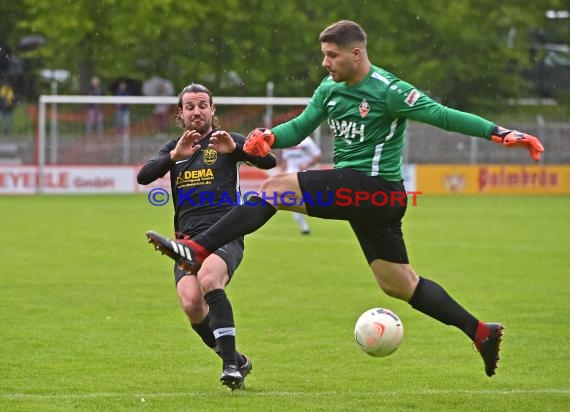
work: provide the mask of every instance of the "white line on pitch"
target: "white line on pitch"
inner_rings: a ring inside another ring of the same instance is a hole
[[[212,396],[210,392],[189,392],[143,393],[116,393],[102,392],[104,393],[62,394],[28,394],[24,393],[4,394],[0,394],[0,398],[11,399],[67,399],[118,398],[132,397],[141,398],[167,398],[208,397]],[[398,395],[459,395],[463,394],[476,395],[516,395],[539,394],[570,394],[570,388],[543,388],[539,389],[487,390],[471,390],[467,389],[447,390],[397,391],[362,392],[350,391],[349,394],[361,396]],[[293,392],[279,391],[257,392],[249,392],[245,391],[243,395],[254,397],[314,397],[342,395],[346,395],[346,392]]]

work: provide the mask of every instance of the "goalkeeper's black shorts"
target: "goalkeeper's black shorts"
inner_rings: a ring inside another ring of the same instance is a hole
[[[325,170],[308,170],[297,174],[299,183],[308,215],[326,219],[345,220],[349,222],[369,263],[376,259],[381,259],[396,263],[409,263],[402,231],[402,219],[405,214],[407,206],[407,198],[403,182],[388,181],[378,176],[369,176],[362,172],[350,169],[329,169]]]

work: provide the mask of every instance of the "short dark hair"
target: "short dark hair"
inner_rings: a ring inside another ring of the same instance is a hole
[[[209,102],[211,106],[213,103],[213,96],[210,90],[202,84],[192,83],[184,88],[180,93],[178,96],[178,106],[181,110],[182,108],[182,97],[187,93],[206,93],[209,97]]]
[[[342,46],[347,46],[357,42],[363,43],[366,47],[366,34],[360,25],[352,21],[346,20],[341,20],[329,26],[322,31],[319,37],[319,42],[333,43]]]

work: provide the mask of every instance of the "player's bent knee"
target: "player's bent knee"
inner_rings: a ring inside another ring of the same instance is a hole
[[[203,296],[204,295],[212,290],[219,289],[224,289],[226,282],[227,284],[228,276],[225,272],[223,274],[212,272],[207,272],[209,273],[200,274],[199,279],[199,285]]]
[[[387,295],[391,297],[404,300],[407,296],[407,291],[403,288],[399,287],[399,285],[378,281],[378,283],[383,292]]]
[[[201,295],[195,296],[180,296],[180,304],[182,309],[191,320],[198,320],[204,317],[208,310],[207,306],[204,301]]]
[[[182,309],[190,319],[198,319],[207,313],[207,306],[203,298],[195,276],[185,276],[177,283],[177,294],[179,298],[179,302]]]
[[[375,261],[371,266],[375,277],[378,284],[385,294],[391,297],[403,300],[408,301],[412,296],[418,281],[418,277],[410,266],[406,264],[398,264],[381,261]]]

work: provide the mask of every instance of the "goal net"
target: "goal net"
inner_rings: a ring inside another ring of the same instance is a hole
[[[39,98],[37,117],[38,131],[34,159],[31,163],[38,168],[37,192],[43,192],[52,183],[46,180],[46,170],[55,167],[71,166],[75,167],[104,166],[111,167],[138,166],[152,156],[169,140],[180,136],[181,130],[175,121],[178,100],[176,96],[165,97],[141,96],[82,96],[44,95]],[[298,116],[309,102],[309,98],[283,97],[214,97],[216,114],[223,129],[247,135],[255,127],[270,127]],[[313,136],[319,143],[322,139],[320,127]]]
[[[38,164],[130,164],[139,162],[167,141],[180,135],[181,131],[174,121],[177,109],[178,97],[126,96],[82,96],[44,95],[39,98],[38,123]],[[270,127],[294,117],[302,111],[308,102],[309,98],[247,97],[213,97],[217,110],[216,115],[224,129],[246,134],[255,127]]]

